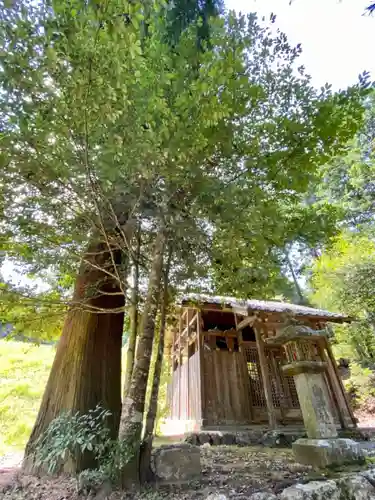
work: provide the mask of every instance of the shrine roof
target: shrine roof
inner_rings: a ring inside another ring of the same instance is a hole
[[[257,311],[292,314],[298,316],[306,316],[325,319],[334,322],[349,322],[353,319],[341,313],[332,312],[322,309],[316,308],[284,302],[253,299],[240,299],[233,297],[208,295],[191,293],[181,297],[179,302],[183,307],[188,304],[211,305],[219,305],[225,308],[232,308],[236,313],[246,315]]]

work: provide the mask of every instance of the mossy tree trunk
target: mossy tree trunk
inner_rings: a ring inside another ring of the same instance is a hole
[[[120,427],[120,433],[119,437],[124,449],[124,457],[127,462],[122,472],[122,486],[128,489],[138,488],[140,482],[139,475],[139,456],[142,433],[142,428],[148,377],[149,373],[152,351],[152,347],[155,330],[155,321],[157,313],[163,264],[163,257],[166,241],[166,230],[162,227],[158,232],[155,242],[147,295],[142,318],[142,326],[139,336],[134,367],[128,392],[123,404]]]
[[[131,291],[130,318],[130,335],[128,341],[126,358],[125,375],[123,396],[124,400],[128,391],[134,365],[135,352],[138,328],[138,312],[139,290],[139,270],[140,248],[141,241],[140,240],[140,227],[138,227],[136,243],[136,247],[132,270],[133,270],[133,283]]]
[[[172,254],[170,250],[164,272],[163,281],[163,295],[160,307],[160,328],[153,375],[149,405],[147,413],[144,435],[140,451],[140,479],[141,483],[148,483],[154,481],[154,475],[151,468],[151,456],[155,424],[156,420],[161,371],[163,359],[165,334],[168,303],[168,283],[171,258]]]
[[[26,448],[24,466],[27,471],[34,472],[36,468],[33,458],[33,449],[35,443],[53,419],[64,411],[80,412],[85,413],[99,404],[111,412],[107,422],[113,438],[117,438],[121,411],[121,353],[125,298],[123,285],[116,277],[116,269],[124,255],[120,250],[109,250],[106,241],[92,241],[83,257],[76,281],[71,307],[68,312],[37,418]],[[81,455],[78,451],[76,456],[61,468],[66,472],[78,472],[93,465],[93,457],[88,454]]]

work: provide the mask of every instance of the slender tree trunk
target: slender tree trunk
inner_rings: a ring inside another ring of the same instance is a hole
[[[128,391],[134,365],[136,342],[138,327],[138,309],[139,287],[139,269],[140,247],[140,228],[138,228],[135,256],[133,267],[133,286],[131,292],[131,307],[130,326],[131,326],[127,349],[125,375],[123,397],[124,400]]]
[[[151,469],[151,456],[155,424],[157,412],[159,388],[160,386],[160,380],[163,358],[165,333],[168,304],[168,284],[171,255],[170,250],[164,272],[163,287],[163,296],[160,309],[160,329],[154,370],[152,384],[149,407],[147,414],[144,436],[140,452],[140,479],[141,483],[153,482],[154,475]]]
[[[128,393],[123,403],[120,427],[120,441],[122,442],[124,457],[126,464],[123,469],[122,476],[122,484],[124,488],[132,489],[139,486],[139,457],[145,401],[155,327],[155,321],[157,312],[163,263],[163,256],[166,240],[165,228],[161,228],[156,237],[147,295],[142,320],[142,327],[138,342],[134,367]]]
[[[305,298],[302,292],[301,288],[299,284],[291,261],[289,257],[289,253],[287,250],[285,253],[288,266],[291,273],[295,288],[299,297],[299,301],[301,304],[305,303]]]
[[[52,420],[64,411],[80,412],[84,413],[100,404],[112,413],[107,422],[113,438],[117,437],[121,411],[121,349],[124,315],[125,297],[118,281],[112,275],[115,271],[114,266],[120,263],[122,253],[118,250],[112,251],[112,257],[108,249],[107,243],[92,241],[82,260],[75,286],[72,306],[67,315],[38,415],[26,449],[24,465],[25,469],[31,472],[36,472],[33,456],[33,448],[36,441],[46,429]],[[77,454],[70,462],[62,465],[62,470],[69,472],[77,472],[93,465],[93,457],[89,454]]]

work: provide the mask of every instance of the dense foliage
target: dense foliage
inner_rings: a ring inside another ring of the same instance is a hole
[[[335,327],[336,341],[340,351],[348,357],[355,357],[364,362],[372,361],[375,353],[374,330],[374,304],[373,299],[375,291],[374,273],[375,269],[374,224],[374,172],[375,103],[373,93],[366,101],[365,122],[354,139],[348,143],[346,154],[340,155],[331,162],[321,168],[322,181],[317,191],[318,197],[323,200],[329,199],[339,215],[337,219],[337,228],[341,233],[326,246],[319,258],[313,262],[310,284],[313,292],[311,299],[315,304],[335,310],[340,310],[356,319],[351,326]]]
[[[302,67],[294,71],[300,50],[289,46],[283,33],[272,39],[269,28],[259,26],[254,15],[237,19],[233,16],[213,22],[211,42],[216,50],[197,51],[194,28],[185,29],[172,53],[163,40],[163,16],[154,12],[148,20],[148,37],[144,38],[140,27],[145,15],[140,4],[117,1],[99,9],[89,4],[84,8],[70,8],[60,1],[54,11],[34,3],[25,8],[4,9],[2,15],[1,45],[7,48],[2,67],[2,126],[1,180],[3,200],[8,200],[2,211],[6,239],[4,249],[8,258],[20,262],[29,273],[49,281],[59,296],[72,286],[78,261],[90,234],[104,233],[124,252],[129,251],[121,233],[123,219],[129,211],[153,224],[154,216],[162,211],[172,225],[177,248],[207,255],[206,263],[213,263],[214,286],[219,290],[247,294],[272,293],[272,275],[278,283],[280,264],[278,252],[299,233],[310,216],[298,208],[317,167],[339,152],[358,127],[361,114],[359,87],[333,95],[328,86],[318,91],[311,87]],[[225,286],[226,274],[241,280]],[[192,64],[198,64],[198,74],[189,71]],[[132,20],[124,23],[124,8]]]
[[[364,360],[373,358],[375,354],[374,319],[375,307],[374,297],[375,285],[375,243],[366,236],[353,235],[346,233],[336,239],[330,248],[313,265],[312,284],[314,291],[312,300],[320,306],[340,311],[352,316],[354,323],[349,326],[336,327],[336,341],[340,344],[350,344],[352,349],[358,358]]]

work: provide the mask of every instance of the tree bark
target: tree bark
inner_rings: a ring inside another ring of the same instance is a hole
[[[171,250],[168,256],[168,260],[165,267],[163,281],[163,296],[160,309],[160,329],[155,363],[152,384],[150,399],[146,420],[144,435],[140,451],[140,479],[141,483],[151,483],[154,479],[154,475],[151,468],[151,456],[154,430],[157,412],[158,397],[164,349],[164,343],[168,302],[168,286],[169,272],[171,257]]]
[[[52,420],[64,411],[87,413],[99,404],[111,412],[107,422],[113,438],[117,437],[121,411],[121,352],[125,298],[119,282],[113,275],[115,271],[114,267],[120,263],[122,254],[118,249],[110,253],[106,241],[92,241],[83,257],[77,278],[71,307],[68,312],[37,418],[26,448],[24,466],[29,472],[35,472],[36,468],[33,457],[33,449],[36,441],[46,429]],[[93,465],[93,455],[77,453],[67,464],[62,464],[61,470],[75,473]]]
[[[288,249],[285,253],[287,263],[292,276],[293,282],[298,295],[300,304],[304,304],[305,302],[305,298],[302,292],[301,288],[299,284],[291,261],[289,257],[289,254]]]
[[[163,264],[163,256],[166,240],[166,229],[161,228],[156,237],[147,295],[143,313],[141,333],[139,337],[134,367],[128,393],[123,403],[120,427],[120,439],[123,449],[125,465],[122,472],[122,487],[130,489],[137,488],[140,482],[139,477],[139,457],[145,401],[155,327],[155,322],[158,306],[161,279]]]
[[[134,281],[131,293],[130,336],[129,336],[127,349],[125,375],[123,397],[124,400],[128,392],[134,365],[135,352],[138,327],[138,307],[139,285],[139,269],[140,247],[140,228],[138,226],[135,256],[133,264],[133,277]]]

